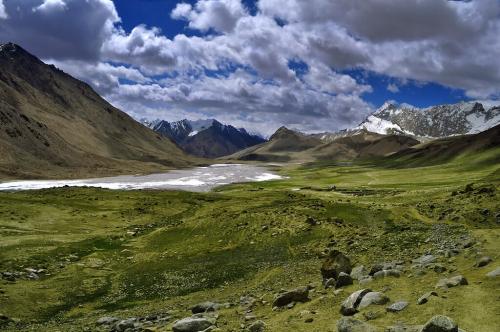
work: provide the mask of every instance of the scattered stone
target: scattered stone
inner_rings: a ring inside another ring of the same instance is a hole
[[[102,317],[98,319],[96,323],[98,324],[96,325],[111,325],[119,321],[119,319],[115,317]]]
[[[436,257],[434,255],[430,255],[430,254],[428,255],[424,255],[418,258],[413,260],[413,263],[425,266],[432,263],[436,261]]]
[[[353,315],[358,312],[358,307],[363,297],[367,294],[371,292],[371,290],[369,289],[363,289],[353,293],[346,299],[342,302],[340,311],[342,315],[346,316],[350,316]]]
[[[191,312],[194,314],[208,312],[215,311],[219,309],[220,308],[220,304],[213,302],[208,301],[204,302],[197,304],[191,308]]]
[[[303,322],[307,323],[311,323],[315,320],[311,317],[310,317],[304,320],[306,321]]]
[[[336,288],[340,288],[344,286],[351,285],[353,284],[353,280],[351,276],[349,274],[342,272],[341,271],[336,282],[335,287]]]
[[[369,271],[362,265],[361,265],[353,268],[350,274],[350,275],[353,279],[358,280],[362,279],[364,277],[369,275]]]
[[[439,315],[432,317],[424,326],[421,331],[422,332],[459,332],[458,327],[456,323],[450,318],[445,316]]]
[[[206,330],[214,325],[213,321],[206,318],[196,317],[190,317],[179,320],[173,324],[172,328],[173,332],[198,332]]]
[[[342,317],[341,319],[337,321],[337,331],[340,332],[374,332],[377,330],[371,325],[356,319],[349,317]]]
[[[391,326],[387,327],[385,331],[386,332],[421,332],[422,326],[408,326],[401,324],[397,324],[399,325]]]
[[[381,311],[368,311],[363,313],[363,316],[367,321],[377,319],[383,316],[384,313]]]
[[[128,319],[119,321],[115,326],[114,329],[119,332],[120,332],[135,328],[136,326],[136,318],[130,318]]]
[[[324,286],[326,289],[329,288],[335,287],[337,281],[333,278],[330,278],[324,281]]]
[[[420,297],[417,301],[417,304],[420,305],[424,304],[428,302],[430,297],[432,296],[436,296],[437,298],[438,294],[436,292],[432,291],[427,293],[426,293]]]
[[[373,281],[373,277],[369,276],[367,276],[359,280],[359,284],[362,285],[368,284],[369,283]]]
[[[486,274],[487,277],[492,278],[500,276],[500,267],[499,267],[494,270]]]
[[[312,226],[314,226],[318,224],[318,223],[314,218],[309,216],[308,218],[307,216],[306,223]]]
[[[389,298],[384,294],[380,292],[369,292],[362,298],[358,306],[358,309],[361,309],[371,305],[383,305],[389,302]]]
[[[446,271],[447,271],[447,269],[444,265],[440,264],[436,264],[431,268],[435,271],[434,272],[438,273],[442,273]]]
[[[448,288],[455,287],[461,285],[468,285],[468,280],[467,282],[466,278],[461,275],[459,275],[454,277],[448,278],[444,278],[439,280],[435,287],[438,288]]]
[[[408,302],[404,301],[399,301],[394,303],[385,309],[389,312],[398,312],[404,310],[409,304]]]
[[[293,302],[305,302],[309,301],[309,288],[307,287],[301,287],[296,289],[285,292],[277,295],[274,301],[273,302],[273,307],[283,307]]]
[[[254,322],[248,327],[248,331],[251,332],[261,332],[265,331],[266,325],[263,321],[259,320],[258,320]]]
[[[389,270],[383,270],[376,272],[373,276],[374,279],[378,279],[386,277],[395,277],[399,278],[401,274],[401,272],[397,270],[393,269]]]
[[[323,279],[333,278],[337,279],[340,273],[343,272],[347,274],[350,274],[352,270],[350,259],[338,250],[332,250],[327,257],[323,263],[321,268],[321,272]]]
[[[487,256],[482,256],[476,263],[476,267],[483,267],[487,265],[493,261],[493,259],[492,258]]]

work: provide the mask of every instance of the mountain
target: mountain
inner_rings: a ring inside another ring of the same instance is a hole
[[[186,119],[176,122],[168,122],[163,120],[159,120],[151,122],[142,122],[158,133],[173,140],[186,152],[199,157],[214,158],[220,157],[232,154],[240,150],[265,142],[265,140],[259,136],[250,134],[243,128],[236,128],[230,125],[225,125],[213,119],[191,121]]]
[[[474,165],[480,163],[483,165],[500,165],[500,124],[481,133],[468,135],[451,137],[434,140],[399,152],[394,154],[389,158],[388,162],[405,167],[422,166],[441,164],[454,160],[463,160],[463,164]]]
[[[405,104],[398,105],[394,103],[386,102],[381,108],[371,115],[354,130],[365,129],[369,131],[384,134],[396,133],[425,138],[438,138],[458,135],[473,134],[481,132],[500,124],[500,106],[490,106],[477,102],[463,102],[456,104],[442,105],[421,109]]]
[[[349,136],[338,138],[333,141],[326,141],[315,135],[307,135],[282,127],[273,134],[268,142],[244,150],[234,154],[228,158],[251,161],[282,162],[300,162],[323,161],[329,160],[334,161],[345,161],[363,158],[378,157],[385,156],[403,150],[420,143],[420,142],[413,138],[400,135],[385,135],[369,132],[365,130],[360,130],[355,134]]]
[[[74,78],[51,65],[47,65],[17,45],[10,43],[0,45],[0,177],[79,177],[96,176],[121,173],[148,172],[170,168],[187,166],[193,163],[194,159],[184,154],[174,143],[142,125],[104,100],[87,84]]]

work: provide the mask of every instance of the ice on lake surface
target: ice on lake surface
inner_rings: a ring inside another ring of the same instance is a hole
[[[35,180],[17,181],[0,183],[0,190],[4,191],[21,190],[33,190],[67,186],[84,187],[96,187],[110,189],[132,190],[137,189],[176,189],[201,192],[202,191],[209,191],[215,187],[231,183],[250,182],[257,182],[281,179],[282,177],[269,171],[264,167],[240,164],[215,164],[207,167],[200,167],[191,169],[175,170],[165,173],[135,176],[129,175],[101,178],[77,180]]]

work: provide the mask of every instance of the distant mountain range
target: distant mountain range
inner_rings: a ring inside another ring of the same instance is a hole
[[[130,116],[112,106],[102,98],[87,84],[74,78],[51,65],[47,65],[17,45],[9,43],[0,45],[0,178],[11,177],[20,178],[73,177],[84,177],[126,173],[152,172],[164,169],[184,167],[195,164],[195,159],[182,152],[175,144],[133,120]]]
[[[158,133],[173,140],[186,152],[196,156],[208,158],[215,158],[229,155],[243,149],[265,142],[262,137],[248,133],[244,128],[236,128],[230,125],[225,125],[214,119],[199,120],[193,121],[185,119],[180,121],[170,122],[163,120],[148,121],[142,119],[142,123],[149,127]]]

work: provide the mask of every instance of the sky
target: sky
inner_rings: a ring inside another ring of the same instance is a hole
[[[92,85],[105,99],[137,119],[144,118],[170,120],[212,118],[267,135],[283,125],[307,132],[333,131],[355,126],[388,100],[421,107],[472,100],[500,100],[500,0],[190,0],[0,0],[0,42],[15,42],[43,60]]]

